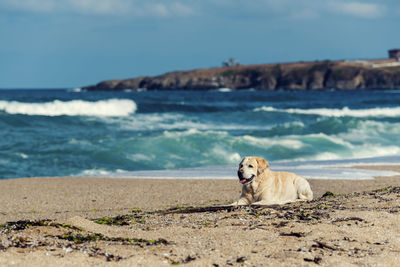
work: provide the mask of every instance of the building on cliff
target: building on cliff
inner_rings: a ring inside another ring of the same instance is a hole
[[[231,58],[229,59],[224,61],[222,64],[223,67],[227,67],[238,66],[240,65],[239,61],[233,58]]]
[[[388,51],[389,57],[390,59],[394,59],[398,61],[400,61],[400,49],[392,49]]]

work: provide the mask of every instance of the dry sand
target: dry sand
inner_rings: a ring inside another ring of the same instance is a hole
[[[230,203],[240,195],[240,184],[235,180],[186,180],[83,178],[37,178],[0,180],[0,266],[166,266],[178,264],[193,266],[265,266],[286,265],[290,266],[333,265],[368,265],[396,266],[400,260],[400,179],[400,175],[360,181],[348,180],[309,180],[316,199],[308,203],[294,203],[276,207],[247,207],[235,209],[219,209],[214,207]],[[400,166],[358,166],[358,168],[369,168],[391,170],[400,172]],[[327,191],[342,195],[321,196]],[[196,211],[187,210],[191,206],[204,208]],[[384,190],[372,191],[383,187]]]

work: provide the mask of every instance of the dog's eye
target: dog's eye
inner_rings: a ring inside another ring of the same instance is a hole
[[[250,165],[247,167],[252,168],[253,168],[253,165]]]

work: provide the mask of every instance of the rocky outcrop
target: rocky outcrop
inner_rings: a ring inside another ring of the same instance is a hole
[[[105,81],[93,86],[82,87],[85,90],[121,90],[130,89],[135,90],[143,88],[150,90],[206,90],[222,88],[272,90],[281,89],[302,90],[339,89],[345,90],[362,89],[400,89],[400,67],[375,68],[341,61],[311,62],[256,65],[239,66],[182,71],[167,73],[159,76],[134,78],[130,79]]]

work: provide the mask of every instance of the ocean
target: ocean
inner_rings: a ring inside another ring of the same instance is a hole
[[[120,91],[110,92],[100,91],[88,92],[77,89],[53,90],[0,90],[0,179],[24,177],[65,177],[74,176],[188,178],[236,178],[235,169],[242,157],[248,155],[263,157],[272,164],[270,168],[294,171],[308,178],[335,178],[371,179],[374,175],[394,173],[355,170],[344,168],[327,168],[327,166],[347,166],[361,164],[398,164],[400,159],[400,90],[360,91],[259,91],[253,90],[233,91],[226,88],[212,91]]]

